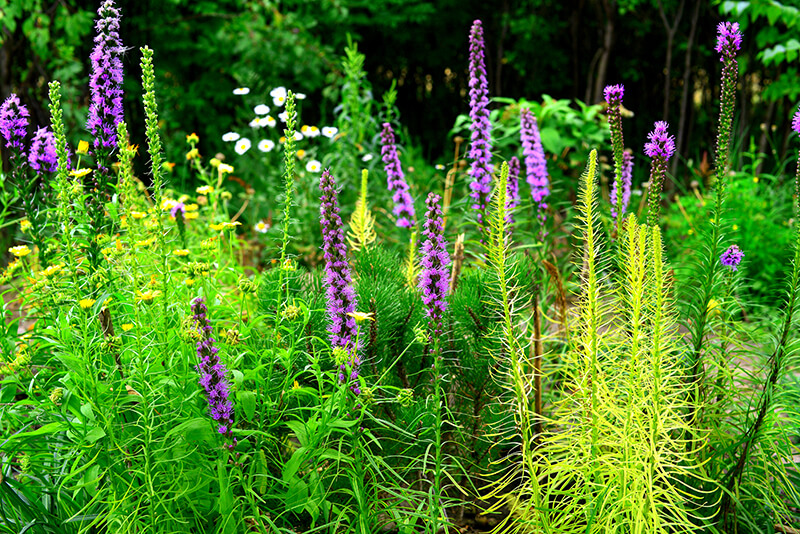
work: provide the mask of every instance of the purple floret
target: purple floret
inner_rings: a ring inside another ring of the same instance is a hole
[[[427,212],[423,231],[424,241],[422,247],[421,273],[419,279],[419,287],[422,292],[422,299],[433,330],[438,335],[441,330],[441,321],[447,306],[446,296],[449,288],[449,274],[448,267],[450,260],[444,237],[442,214],[440,203],[442,197],[430,192],[426,200]]]
[[[29,155],[29,165],[39,174],[46,172],[55,172],[57,168],[57,158],[54,134],[46,127],[42,128],[38,128],[33,138]]]
[[[409,192],[409,187],[404,176],[397,151],[393,129],[389,123],[384,123],[381,135],[382,147],[381,152],[387,176],[387,186],[390,191],[394,191],[393,200],[395,206],[393,212],[397,217],[396,226],[410,228],[415,226],[415,212],[413,200]]]
[[[633,154],[627,151],[623,153],[622,178],[622,217],[624,215],[630,200],[632,180],[633,160]],[[616,206],[617,208],[617,184],[616,179],[612,185],[610,194],[611,210],[612,215],[615,220],[617,219]]]
[[[17,150],[24,155],[25,147],[24,143],[27,133],[29,112],[26,106],[21,104],[17,95],[12,93],[3,103],[0,107],[0,135],[4,138],[6,147]]]
[[[722,265],[731,268],[732,271],[736,271],[740,263],[744,256],[744,254],[741,250],[737,245],[732,245],[720,256],[720,261]]]
[[[473,208],[479,211],[478,216],[478,223],[483,225],[483,217],[486,207],[487,199],[491,192],[491,126],[488,107],[489,101],[485,62],[485,47],[481,20],[475,20],[470,32],[469,45],[470,54],[469,59],[469,85],[471,129],[471,143],[468,157],[472,163],[469,172],[472,179],[470,186],[471,191],[470,195],[475,201]]]
[[[722,62],[726,58],[732,58],[740,49],[742,41],[742,34],[739,30],[739,23],[721,22],[718,26],[717,44],[715,50],[722,55],[720,59]]]

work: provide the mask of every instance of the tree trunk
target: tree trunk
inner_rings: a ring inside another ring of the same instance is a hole
[[[678,154],[683,154],[684,141],[687,136],[686,132],[687,128],[687,105],[689,96],[693,90],[691,86],[692,51],[699,18],[701,2],[696,2],[694,11],[692,16],[690,32],[688,36],[684,62],[683,83],[681,99],[679,111],[679,122],[676,143],[676,150]],[[674,157],[671,166],[671,174],[675,177],[678,167],[679,157]]]

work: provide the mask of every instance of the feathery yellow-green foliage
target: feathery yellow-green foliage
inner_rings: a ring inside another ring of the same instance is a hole
[[[375,240],[377,236],[374,227],[375,219],[367,204],[367,194],[368,170],[362,170],[361,191],[349,223],[351,228],[348,234],[348,241],[353,251],[356,251],[365,248]]]

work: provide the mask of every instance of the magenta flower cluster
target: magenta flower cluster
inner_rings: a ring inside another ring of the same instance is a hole
[[[356,296],[352,286],[350,267],[347,260],[347,250],[341,218],[339,214],[338,195],[334,178],[326,168],[322,174],[320,181],[321,198],[320,221],[322,229],[326,293],[328,305],[328,313],[331,323],[328,329],[331,335],[331,344],[333,348],[338,347],[347,350],[358,350],[353,345],[356,339],[357,327],[355,319],[350,314],[356,311]]]
[[[674,153],[675,149],[674,137],[669,135],[667,131],[669,124],[663,121],[659,121],[655,123],[654,130],[648,134],[649,142],[645,144],[644,152],[648,156],[655,159],[669,160]]]
[[[46,127],[42,128],[38,128],[33,138],[28,158],[30,167],[34,169],[39,175],[43,172],[55,172],[57,168],[57,158],[54,134]]]
[[[732,271],[736,271],[740,263],[744,256],[744,254],[741,250],[737,245],[732,245],[720,256],[720,261],[723,266],[729,267]]]
[[[18,96],[12,93],[3,103],[0,107],[0,135],[5,141],[6,147],[16,150],[23,154],[25,150],[25,138],[27,134],[29,112],[26,106],[20,103]]]
[[[506,224],[510,230],[514,222],[513,211],[520,203],[519,186],[519,176],[521,168],[519,159],[514,155],[508,162],[508,174],[506,192]]]
[[[215,340],[211,337],[212,329],[207,317],[207,309],[201,296],[192,301],[191,307],[200,340],[197,344],[197,356],[200,362],[195,368],[201,376],[199,382],[205,391],[212,418],[218,423],[218,432],[230,437],[234,421],[234,406],[230,398],[230,387],[227,377],[227,369],[218,356],[218,349],[214,346]]]
[[[742,42],[742,35],[739,29],[739,23],[721,22],[718,26],[717,44],[715,48],[716,52],[721,53],[720,61],[724,61],[725,58],[733,58],[740,49]]]
[[[668,134],[668,124],[663,121],[657,121],[653,131],[648,134],[649,141],[645,144],[644,153],[651,158],[650,186],[648,197],[649,209],[647,222],[649,226],[656,226],[659,220],[661,193],[667,170],[667,164],[675,151],[674,137]]]
[[[122,94],[123,72],[121,56],[124,51],[119,35],[120,13],[113,0],[105,0],[98,10],[98,19],[95,25],[97,34],[94,39],[95,46],[90,56],[92,67],[90,78],[91,99],[86,129],[94,136],[94,148],[113,148],[117,146],[117,126],[123,119]]]
[[[382,146],[381,150],[382,160],[385,165],[384,169],[387,175],[387,186],[390,191],[395,191],[392,198],[395,206],[393,212],[397,217],[396,226],[410,228],[415,226],[415,210],[413,200],[409,192],[409,187],[404,176],[397,151],[393,129],[389,123],[384,123],[381,135]]]
[[[633,156],[630,151],[623,152],[622,175],[621,182],[622,186],[621,207],[621,215],[624,216],[630,200],[632,182],[633,160]],[[612,215],[615,220],[617,219],[617,197],[618,185],[616,179],[612,185],[610,194],[611,210]]]
[[[796,133],[800,134],[800,107],[796,112],[793,117],[792,124],[792,128]]]
[[[470,184],[471,196],[475,201],[473,208],[479,211],[478,216],[478,222],[482,226],[488,196],[491,192],[491,126],[488,107],[489,101],[485,62],[485,47],[481,20],[475,20],[470,32],[469,43],[469,80],[471,145],[468,157],[472,162],[469,173],[472,179]]]
[[[542,209],[547,207],[543,201],[549,193],[549,181],[546,161],[538,127],[538,123],[534,114],[528,108],[522,108],[520,115],[521,130],[520,134],[524,160],[526,169],[526,180],[530,186],[533,199]]]
[[[441,321],[447,306],[446,296],[449,288],[449,274],[448,267],[450,259],[445,242],[442,215],[442,210],[440,204],[441,196],[430,192],[426,200],[427,211],[423,231],[424,241],[422,247],[421,273],[419,279],[419,287],[422,292],[422,300],[426,307],[426,311],[435,334],[441,333]]]

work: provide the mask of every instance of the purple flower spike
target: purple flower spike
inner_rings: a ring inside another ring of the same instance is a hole
[[[520,122],[521,128],[520,135],[526,171],[526,180],[530,186],[533,199],[538,205],[540,222],[543,226],[545,219],[544,210],[548,207],[544,201],[549,192],[549,180],[546,161],[540,136],[536,117],[528,108],[522,108],[520,115]]]
[[[347,251],[342,222],[339,213],[338,198],[334,179],[326,168],[322,174],[320,181],[321,198],[320,215],[320,222],[322,226],[326,292],[328,304],[328,313],[331,323],[328,329],[331,335],[331,344],[333,348],[340,348],[348,350],[358,349],[352,345],[356,342],[357,327],[355,318],[349,315],[356,311],[356,296],[352,286],[350,267],[347,260]]]
[[[624,94],[624,85],[610,85],[605,87],[604,92],[604,96],[607,103],[610,107],[616,104],[620,104],[623,98]]]
[[[732,245],[721,255],[720,260],[723,266],[730,267],[732,271],[736,271],[740,263],[744,256],[744,254],[737,245]]]
[[[800,107],[795,114],[792,121],[792,128],[796,133],[800,134]]]
[[[124,50],[119,34],[120,12],[112,0],[105,0],[98,10],[98,18],[95,24],[97,34],[94,40],[95,46],[90,56],[92,67],[90,79],[91,99],[87,127],[94,137],[93,147],[113,149],[117,146],[116,127],[123,119],[122,96],[123,71],[121,57]]]
[[[739,29],[739,23],[721,22],[718,26],[718,31],[717,44],[715,48],[716,52],[721,54],[720,60],[724,61],[725,58],[733,58],[740,49],[742,41],[742,35]]]
[[[667,133],[668,125],[665,121],[655,122],[655,129],[648,136],[649,142],[645,144],[644,153],[651,158],[650,189],[648,195],[649,210],[647,222],[649,226],[657,226],[659,218],[662,186],[666,176],[667,164],[675,151],[674,137]]]
[[[194,321],[201,339],[197,344],[197,355],[199,362],[196,369],[200,375],[199,383],[205,390],[212,418],[218,423],[218,432],[230,439],[234,422],[234,406],[230,398],[230,386],[226,375],[228,370],[218,357],[218,349],[214,346],[215,340],[210,337],[212,330],[207,317],[207,309],[201,296],[192,301],[191,307]],[[230,448],[236,445],[236,439],[233,438]]]
[[[55,172],[57,168],[57,158],[54,134],[46,127],[44,128],[38,128],[31,143],[31,148],[29,154],[29,165],[39,174],[46,172]]]
[[[17,95],[12,93],[3,103],[0,107],[0,134],[5,141],[5,146],[9,148],[17,150],[24,155],[25,148],[24,143],[27,133],[29,112],[26,106],[22,105]]]
[[[170,216],[177,219],[179,212],[182,217],[185,216],[186,210],[184,203],[178,202],[171,208],[170,212]]]
[[[394,131],[389,123],[384,123],[381,135],[382,147],[381,152],[387,176],[387,186],[390,191],[394,191],[393,200],[395,205],[393,212],[397,217],[396,226],[410,228],[415,226],[415,212],[413,200],[409,192],[409,187],[405,179],[400,162],[395,143]]]
[[[631,152],[627,151],[623,153],[622,175],[621,180],[622,186],[621,213],[623,218],[630,200],[632,180],[633,160],[633,156]],[[617,182],[615,179],[610,193],[611,211],[613,218],[617,220]]]
[[[471,144],[468,156],[472,163],[469,173],[472,179],[470,186],[471,191],[470,195],[475,201],[473,208],[478,210],[478,223],[483,229],[483,218],[485,214],[487,199],[491,192],[491,127],[488,108],[489,101],[488,92],[488,82],[486,76],[483,30],[481,20],[475,20],[471,29],[469,41],[470,56],[469,61],[469,84],[471,129]]]
[[[440,335],[442,318],[447,306],[446,296],[449,288],[449,276],[448,267],[450,260],[443,233],[442,209],[440,205],[441,197],[433,193],[429,193],[426,202],[427,210],[423,233],[425,240],[422,246],[423,257],[421,261],[422,270],[419,279],[419,286],[434,335]]]

